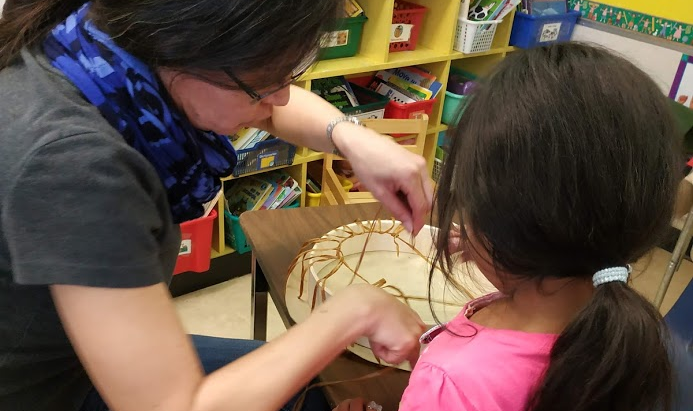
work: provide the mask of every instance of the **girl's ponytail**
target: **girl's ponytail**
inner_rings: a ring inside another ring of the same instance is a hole
[[[673,382],[672,368],[668,356],[668,334],[655,307],[624,283],[616,281],[597,286],[592,300],[566,328],[556,342],[552,350],[549,368],[528,407],[532,411],[554,411],[559,410],[582,411],[658,411],[671,409]]]

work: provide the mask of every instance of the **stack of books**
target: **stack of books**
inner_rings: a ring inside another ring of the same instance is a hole
[[[269,132],[255,128],[243,128],[234,135],[230,137],[232,144],[236,151],[247,149],[252,147],[259,142],[274,138]]]
[[[318,95],[342,111],[345,107],[346,108],[359,106],[359,102],[350,84],[343,75],[329,78],[316,79],[311,82],[311,88],[312,92]]]
[[[233,215],[237,216],[246,211],[284,208],[295,202],[300,196],[302,191],[297,182],[289,174],[282,170],[276,170],[261,175],[245,177],[228,183],[225,190],[226,204],[225,202],[226,211]]]
[[[437,81],[436,76],[420,67],[404,67],[378,71],[370,83],[369,88],[393,101],[400,103],[408,103],[432,99],[436,97],[443,85]]]
[[[472,0],[466,17],[470,21],[480,22],[479,21],[501,20],[510,13],[513,9],[517,7],[521,0]],[[465,18],[462,14],[461,18]]]

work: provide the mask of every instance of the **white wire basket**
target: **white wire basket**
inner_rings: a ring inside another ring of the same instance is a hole
[[[461,52],[467,54],[482,52],[490,50],[498,24],[503,20],[497,20],[481,21],[477,22],[468,20],[463,18],[458,18],[458,24],[456,29],[455,38],[453,49]]]
[[[443,161],[437,158],[434,158],[434,163],[432,175],[433,180],[437,182],[439,179],[442,171]]]

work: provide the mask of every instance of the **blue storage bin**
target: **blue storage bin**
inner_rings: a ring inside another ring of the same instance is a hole
[[[534,16],[519,12],[516,13],[510,39],[510,45],[526,49],[538,46],[548,45],[554,43],[569,41],[576,23],[581,14],[579,11],[571,11],[565,14],[544,16]]]
[[[272,138],[257,143],[253,146],[249,148],[237,151],[237,163],[233,171],[233,176],[238,177],[244,174],[281,166],[290,165],[294,162],[296,147],[278,138]]]

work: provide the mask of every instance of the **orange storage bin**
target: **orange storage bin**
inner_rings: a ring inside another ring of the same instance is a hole
[[[185,222],[180,224],[181,234],[181,243],[180,250],[174,271],[174,275],[189,271],[200,272],[204,272],[208,270],[210,266],[213,225],[217,217],[217,211],[213,209],[208,216]]]

